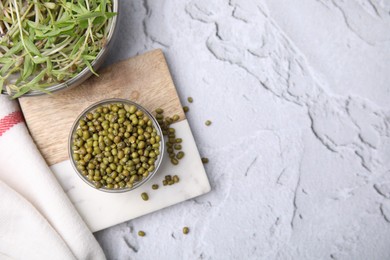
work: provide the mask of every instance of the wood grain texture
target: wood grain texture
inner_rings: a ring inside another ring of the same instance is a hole
[[[183,110],[163,54],[161,50],[156,50],[115,64],[98,72],[100,77],[92,77],[80,86],[51,95],[20,98],[19,101],[29,130],[35,142],[49,166],[68,159],[68,139],[72,124],[80,113],[91,104],[104,99],[113,98],[122,98],[131,100],[140,104],[150,111],[154,111],[158,107],[164,108],[166,116],[172,116],[177,113],[180,117],[182,121],[185,117]]]

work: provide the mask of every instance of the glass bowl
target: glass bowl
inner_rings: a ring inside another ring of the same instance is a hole
[[[155,174],[158,170],[161,164],[163,156],[164,150],[164,141],[162,131],[156,119],[150,112],[140,105],[136,103],[129,100],[123,99],[113,98],[115,99],[108,99],[100,101],[91,105],[82,112],[77,118],[73,124],[70,132],[68,144],[68,150],[69,158],[74,169],[81,179],[90,186],[98,190],[111,193],[120,193],[130,191],[135,189],[141,186],[150,180]],[[81,173],[77,167],[76,163],[73,157],[73,145],[74,137],[79,126],[79,123],[82,118],[85,118],[86,114],[93,111],[101,106],[112,104],[119,104],[117,103],[136,106],[138,110],[140,110],[147,116],[151,119],[154,126],[157,132],[157,134],[161,136],[161,138],[159,150],[160,154],[156,158],[155,165],[154,163],[155,168],[153,172],[149,172],[149,175],[140,181],[134,183],[133,187],[127,187],[114,189],[104,188],[106,187],[97,188],[94,183]]]

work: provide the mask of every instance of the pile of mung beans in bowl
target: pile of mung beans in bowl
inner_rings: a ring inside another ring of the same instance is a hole
[[[157,120],[145,108],[131,101],[123,99],[108,99],[96,103],[84,110],[74,123],[69,138],[69,155],[72,165],[80,177],[89,185],[101,191],[118,193],[129,191],[141,186],[153,177],[161,164],[164,148],[162,132]]]

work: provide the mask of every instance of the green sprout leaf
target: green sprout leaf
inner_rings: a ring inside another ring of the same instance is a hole
[[[116,13],[112,12],[112,1],[102,0],[89,1],[85,0],[35,1],[0,0],[0,27],[2,35],[0,39],[0,91],[9,93],[15,98],[22,96],[32,90],[47,92],[47,87],[66,81],[74,77],[87,67],[93,74],[98,75],[92,66],[107,38],[109,21]]]

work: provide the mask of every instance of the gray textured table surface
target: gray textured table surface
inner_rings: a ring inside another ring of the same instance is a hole
[[[120,37],[110,55],[110,62],[124,59],[155,48],[162,48],[165,53],[183,104],[188,96],[194,97],[188,117],[201,153],[211,159],[207,169],[213,190],[207,195],[96,233],[97,238],[109,259],[390,259],[390,253],[390,20],[390,1],[370,0],[279,0],[157,1],[123,0],[120,21]],[[182,226],[190,226],[190,235],[184,236],[181,231]],[[141,238],[137,236],[137,230],[144,230],[148,236]],[[204,124],[205,119],[213,120],[213,125],[207,128]]]

